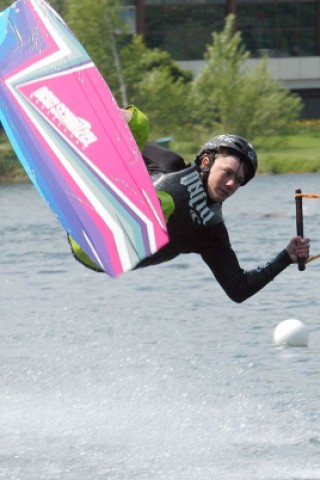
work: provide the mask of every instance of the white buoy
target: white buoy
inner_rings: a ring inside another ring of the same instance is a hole
[[[273,337],[274,343],[279,346],[279,345],[296,346],[308,346],[309,332],[307,326],[299,320],[295,319],[288,319],[279,323],[274,330]]]

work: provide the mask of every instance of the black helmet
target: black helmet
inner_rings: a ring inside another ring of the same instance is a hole
[[[257,155],[251,143],[250,143],[244,138],[237,135],[229,134],[222,134],[212,138],[203,145],[197,156],[196,162],[198,163],[201,158],[203,154],[213,152],[217,150],[221,147],[227,148],[232,150],[239,154],[240,159],[244,161],[247,167],[247,173],[245,181],[243,184],[244,185],[253,178],[257,170],[258,162]]]

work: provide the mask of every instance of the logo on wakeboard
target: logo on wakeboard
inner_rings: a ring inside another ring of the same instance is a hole
[[[55,125],[58,124],[63,127],[85,148],[97,141],[97,138],[91,130],[91,124],[86,120],[76,115],[46,86],[42,86],[30,94],[30,99],[31,101],[41,105],[41,110],[46,110],[48,115]]]

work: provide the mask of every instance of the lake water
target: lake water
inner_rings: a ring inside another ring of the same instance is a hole
[[[232,303],[196,255],[183,256],[167,264],[127,274],[116,281],[85,269],[70,256],[64,232],[31,185],[0,185],[1,300],[0,305],[0,479],[13,480],[320,480],[320,260],[311,263],[303,273],[292,265],[261,292],[241,305]],[[305,192],[320,193],[320,174],[257,177],[224,205],[225,218],[234,248],[244,269],[261,265],[284,247],[295,233],[294,189],[301,188]],[[271,339],[275,325],[288,318],[298,318],[308,325],[310,332],[309,346],[305,348],[277,348]],[[312,238],[313,254],[320,253],[320,200],[304,199],[305,235]]]

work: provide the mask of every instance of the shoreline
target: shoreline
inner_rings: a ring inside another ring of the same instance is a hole
[[[8,173],[4,175],[0,175],[0,187],[3,185],[15,185],[28,183],[32,184],[32,181],[24,171],[25,170],[19,171]],[[320,173],[320,172],[308,171],[303,172],[295,171],[289,171],[287,172],[276,173],[268,172],[258,172],[255,176],[271,176],[276,175],[274,176],[284,175],[305,174]]]
[[[1,175],[0,176],[0,185],[7,184],[32,183],[30,179],[24,170],[19,168],[5,174]]]

